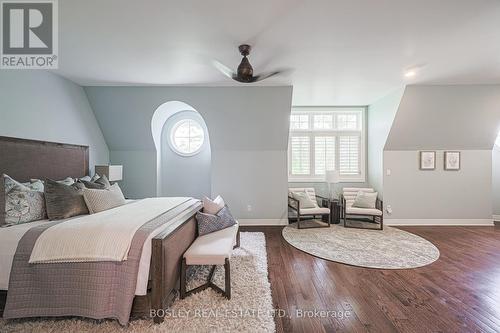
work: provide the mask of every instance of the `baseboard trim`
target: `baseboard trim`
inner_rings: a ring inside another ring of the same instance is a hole
[[[286,219],[238,219],[240,226],[281,226],[286,225],[288,224],[288,220]]]
[[[493,220],[496,222],[500,222],[500,215],[493,215]]]
[[[494,226],[493,219],[389,219],[384,219],[384,224],[388,225],[397,226]]]

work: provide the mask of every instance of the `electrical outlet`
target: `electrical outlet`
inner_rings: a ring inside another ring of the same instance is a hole
[[[386,211],[388,215],[391,215],[393,211],[392,212],[392,208],[391,205],[387,205],[386,207]]]
[[[250,212],[252,211],[252,206],[251,205],[247,205],[247,211]]]
[[[390,169],[386,169],[386,174],[387,176],[391,176],[392,170]]]

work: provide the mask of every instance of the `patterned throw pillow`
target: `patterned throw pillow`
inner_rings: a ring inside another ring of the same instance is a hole
[[[225,206],[215,215],[198,212],[196,216],[198,228],[198,235],[200,236],[217,231],[233,226],[237,223],[233,216],[231,214],[227,206]]]
[[[44,196],[43,192],[38,191],[41,189],[43,190],[43,185],[41,182],[25,183],[23,184],[16,181],[7,175],[3,175],[4,182],[5,198],[5,226],[10,226],[45,219],[46,215]]]

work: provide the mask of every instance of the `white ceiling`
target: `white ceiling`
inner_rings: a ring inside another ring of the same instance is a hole
[[[285,76],[267,80],[259,85],[293,84],[293,105],[367,105],[405,84],[418,83],[433,84],[500,83],[500,1],[496,0],[283,0],[256,0],[252,1],[232,0],[167,1],[109,0],[59,0],[60,68],[56,72],[82,85],[241,85],[223,76],[211,66],[211,60],[216,59],[233,68],[237,66],[241,58],[237,50],[238,45],[245,42],[254,46],[250,59],[255,72],[281,68],[294,68],[293,72]],[[405,79],[404,71],[415,66],[420,68],[415,78]]]

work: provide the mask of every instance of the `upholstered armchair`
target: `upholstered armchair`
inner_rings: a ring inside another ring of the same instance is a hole
[[[326,198],[316,195],[314,188],[289,188],[288,195],[288,207],[296,213],[297,228],[300,229],[313,228],[326,227],[330,227],[330,201]],[[301,222],[306,218],[317,218],[315,216],[326,217],[327,222],[313,226],[304,226]],[[312,207],[301,204],[301,201],[293,193],[305,193],[312,203]]]
[[[357,220],[365,222],[375,223],[379,225],[379,230],[383,230],[383,203],[378,197],[374,208],[365,208],[353,207],[353,204],[359,192],[371,193],[375,192],[373,188],[344,188],[341,197],[341,218],[344,222],[344,226],[348,228],[373,229],[373,228],[356,227],[356,226],[349,225],[349,220]]]

